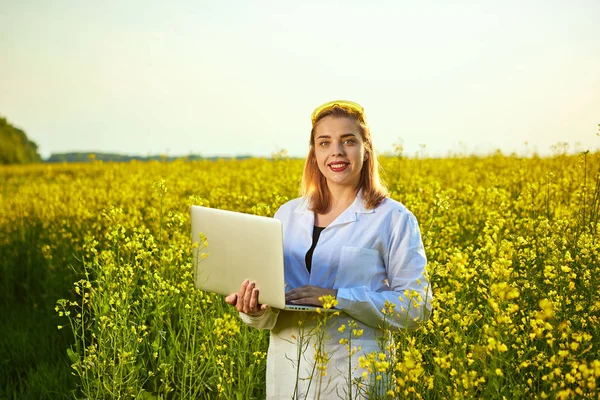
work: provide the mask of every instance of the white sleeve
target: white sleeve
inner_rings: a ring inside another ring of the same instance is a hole
[[[267,307],[265,311],[262,315],[257,317],[248,315],[242,312],[239,312],[240,317],[244,323],[252,327],[259,329],[273,329],[276,323],[280,310],[269,307]]]
[[[380,328],[385,317],[389,329],[396,330],[403,328],[412,329],[416,328],[419,321],[426,321],[431,313],[431,302],[432,294],[425,270],[427,262],[419,228],[416,218],[411,212],[405,211],[392,229],[387,258],[384,262],[386,269],[390,290],[376,292],[365,286],[338,289],[337,299],[339,308],[356,319],[372,327]],[[386,300],[396,305],[393,314],[386,316],[382,311],[385,307]]]

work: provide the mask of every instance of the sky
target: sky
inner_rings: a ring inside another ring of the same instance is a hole
[[[600,150],[600,4],[597,0],[497,1],[286,1],[165,1],[139,0],[92,2],[53,0],[0,0],[0,114],[27,133],[45,159],[51,154],[75,151],[110,152],[134,155],[243,155],[268,156],[283,149],[293,156],[306,157],[311,127],[310,116],[315,107],[330,100],[347,99],[363,105],[377,152],[392,151],[394,144],[402,143],[406,155],[486,154],[499,150],[506,154],[552,154],[557,143],[568,143],[570,151]]]

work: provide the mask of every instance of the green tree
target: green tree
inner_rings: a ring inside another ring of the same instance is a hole
[[[11,125],[5,118],[0,116],[0,164],[19,164],[37,162],[41,162],[41,157],[37,151],[38,147],[36,143],[28,139],[28,138],[24,131]]]

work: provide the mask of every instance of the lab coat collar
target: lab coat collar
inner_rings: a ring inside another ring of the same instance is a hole
[[[362,195],[364,190],[361,188],[357,194],[354,202],[331,223],[328,227],[354,222],[358,220],[358,215],[361,214],[373,213],[374,211],[366,208],[365,200]],[[295,214],[300,214],[300,223],[304,229],[308,231],[312,235],[314,223],[314,212],[309,208],[310,204],[310,199],[305,195],[294,211]]]

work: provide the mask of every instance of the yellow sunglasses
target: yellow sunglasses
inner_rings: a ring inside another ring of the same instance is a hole
[[[316,108],[313,112],[311,117],[313,126],[319,114],[320,114],[324,111],[334,107],[336,105],[343,108],[349,109],[359,114],[363,122],[365,122],[364,108],[358,104],[354,102],[345,100],[338,100],[334,101],[330,101]]]

